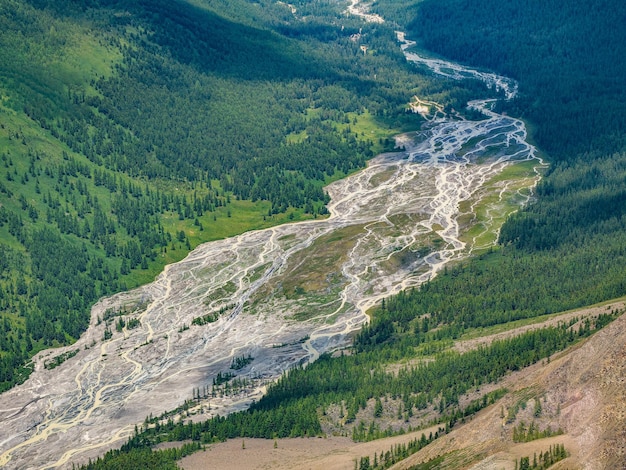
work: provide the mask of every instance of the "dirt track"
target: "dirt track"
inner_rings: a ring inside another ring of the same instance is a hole
[[[365,456],[369,456],[372,462],[375,454],[388,451],[395,445],[408,442],[414,439],[419,439],[423,432],[427,435],[438,428],[434,427],[412,433],[365,443],[356,443],[346,437],[310,438],[280,439],[275,441],[262,439],[251,439],[231,440],[224,443],[211,445],[207,451],[197,453],[183,459],[179,464],[186,470],[202,470],[206,469],[237,470],[245,469],[250,470],[284,470],[291,469],[336,470],[353,469],[356,461]]]

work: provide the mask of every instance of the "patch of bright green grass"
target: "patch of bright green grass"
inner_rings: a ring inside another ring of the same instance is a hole
[[[538,160],[527,160],[521,162],[515,163],[504,168],[499,174],[494,176],[487,184],[493,184],[501,181],[516,180],[535,176],[535,169],[540,167]]]
[[[368,110],[362,113],[346,113],[351,123],[338,123],[337,128],[341,131],[348,127],[354,132],[359,140],[370,141],[373,143],[372,149],[375,155],[390,150],[385,142],[388,140],[392,140],[393,136],[408,130],[415,130],[416,127],[400,127],[392,126],[388,123],[382,122],[374,117]]]
[[[377,118],[367,111],[360,113],[352,112],[346,113],[349,123],[344,122],[332,121],[337,130],[341,132],[348,128],[354,133],[359,140],[372,143],[372,150],[375,155],[383,152],[392,150],[393,140],[393,136],[403,132],[414,130],[419,128],[420,123],[415,116],[409,116],[401,121],[392,123]],[[286,138],[287,143],[298,143],[304,141],[309,136],[305,131],[290,133]],[[313,108],[308,108],[306,114],[308,119],[319,117],[321,113],[321,109]]]
[[[475,204],[472,211],[472,215],[465,217],[467,223],[472,224],[459,239],[467,243],[474,241],[476,247],[492,245],[496,240],[498,231],[509,215],[519,209],[520,193],[528,192],[531,187],[535,184],[537,161],[533,160],[508,165],[498,174],[485,183],[484,187],[488,194],[480,199],[477,204],[475,200],[464,201],[460,206],[460,211],[470,213],[471,204]],[[501,200],[498,185],[506,182],[510,182],[506,192]]]
[[[220,207],[214,212],[208,212],[198,219],[202,226],[202,230],[190,219],[180,220],[177,213],[167,213],[161,216],[161,221],[166,232],[174,234],[184,230],[192,249],[203,243],[233,237],[252,230],[260,230],[290,222],[314,219],[313,215],[305,213],[301,210],[289,209],[288,213],[267,216],[268,210],[271,206],[268,201],[259,201],[255,202],[232,199],[230,204],[225,207]],[[147,270],[137,269],[122,278],[129,288],[138,286],[153,281],[166,265],[180,261],[186,257],[190,251],[184,242],[175,240],[168,246],[166,251],[160,252],[155,261],[150,262]]]

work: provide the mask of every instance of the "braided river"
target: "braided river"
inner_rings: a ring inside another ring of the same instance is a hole
[[[460,260],[495,244],[499,227],[507,214],[528,202],[543,165],[528,141],[523,121],[491,111],[494,100],[474,100],[467,105],[483,113],[484,119],[477,121],[447,116],[440,105],[413,96],[411,106],[426,119],[421,130],[395,137],[400,151],[376,156],[363,170],[328,186],[330,218],[287,224],[201,245],[180,262],[167,267],[152,284],[102,300],[93,307],[90,328],[74,346],[41,352],[35,359],[35,371],[25,383],[0,395],[0,466],[11,469],[72,467],[123,443],[149,415],[158,416],[195,398],[192,420],[244,409],[262,396],[266,386],[288,369],[349,345],[351,336],[369,320],[367,312],[383,298],[433,278],[448,263]],[[397,37],[408,61],[453,80],[477,79],[501,91],[504,100],[514,98],[518,86],[512,80],[445,61],[425,58],[411,51],[412,43],[400,32]],[[229,392],[203,397],[219,374],[234,373],[241,385]],[[76,353],[51,371],[43,363],[65,352]],[[119,331],[114,328],[120,314],[128,325]],[[514,165],[524,165],[525,172],[506,172]],[[230,368],[240,358],[238,371]],[[354,3],[352,14],[360,14]],[[130,319],[137,327],[128,329]]]

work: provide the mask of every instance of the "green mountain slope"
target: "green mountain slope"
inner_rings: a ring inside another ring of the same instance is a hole
[[[321,19],[306,22],[288,7],[274,2],[166,1],[1,1],[0,6],[0,339],[0,391],[26,378],[28,358],[43,348],[72,342],[88,325],[90,305],[101,296],[151,280],[166,263],[179,260],[196,244],[293,219],[317,217],[326,213],[323,185],[356,169],[388,143],[387,137],[418,118],[405,114],[406,97],[418,90],[450,105],[462,102],[468,91],[438,87],[407,69],[397,48],[380,38],[389,36],[389,29],[372,27],[363,31],[378,50],[365,57],[350,37],[362,25],[351,18],[329,28]],[[318,7],[303,3],[298,14],[312,15]],[[340,6],[324,6],[323,14],[337,17]]]
[[[249,412],[192,425],[146,425],[150,430],[131,439],[123,451],[161,440],[190,438],[207,442],[228,437],[286,435],[312,435],[320,432],[319,423],[337,418],[342,424],[364,419],[352,428],[354,439],[370,439],[385,435],[376,418],[377,403],[390,402],[398,408],[398,420],[420,412],[450,426],[499,398],[479,391],[486,374],[491,381],[562,349],[612,320],[619,312],[575,324],[543,329],[464,354],[448,351],[454,340],[513,328],[511,323],[624,295],[626,291],[626,275],[623,269],[626,225],[623,209],[626,153],[624,138],[625,83],[623,23],[625,12],[622,2],[551,2],[424,0],[407,9],[383,0],[374,7],[406,24],[426,48],[462,61],[508,73],[520,80],[521,98],[505,105],[507,110],[530,119],[539,145],[549,154],[553,166],[537,191],[537,200],[506,223],[500,237],[501,245],[493,252],[449,270],[421,288],[395,297],[374,313],[372,323],[357,336],[351,356],[325,358],[305,369],[288,374]],[[475,401],[459,400],[472,387],[481,397]],[[368,459],[360,462],[362,468],[386,468],[383,463],[373,467]],[[387,373],[389,369],[400,368],[396,375]],[[488,370],[477,371],[491,360]],[[430,380],[417,384],[431,372]],[[115,451],[108,458],[122,458]]]

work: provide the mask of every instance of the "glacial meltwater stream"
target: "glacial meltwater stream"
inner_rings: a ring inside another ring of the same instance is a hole
[[[261,396],[265,385],[291,366],[316,359],[322,353],[348,344],[349,335],[369,319],[365,312],[382,298],[430,279],[446,264],[494,243],[497,230],[507,212],[526,203],[539,175],[530,168],[526,178],[508,179],[501,174],[511,164],[533,160],[540,166],[533,147],[527,143],[525,125],[519,120],[489,111],[491,101],[474,101],[468,105],[484,112],[485,120],[475,121],[446,118],[437,104],[417,99],[415,109],[431,121],[421,131],[396,138],[406,151],[375,157],[364,170],[329,186],[329,219],[289,224],[202,245],[181,262],[168,266],[152,284],[102,300],[93,308],[91,326],[77,343],[64,349],[46,351],[36,356],[36,370],[28,381],[0,396],[0,465],[9,468],[66,468],[121,444],[148,415],[157,416],[208,390],[220,371],[248,379],[238,392],[202,400],[196,420],[243,409]],[[502,90],[507,99],[513,97],[517,86],[511,80],[439,60],[428,60],[406,51],[411,43],[398,34],[407,59],[453,79],[476,78]],[[50,371],[43,367],[43,362],[68,350],[78,353]],[[115,331],[116,313],[140,322],[136,328]],[[105,339],[106,315],[110,317],[110,338]],[[242,359],[239,370],[230,369],[236,358]],[[360,14],[353,2],[351,13]]]

